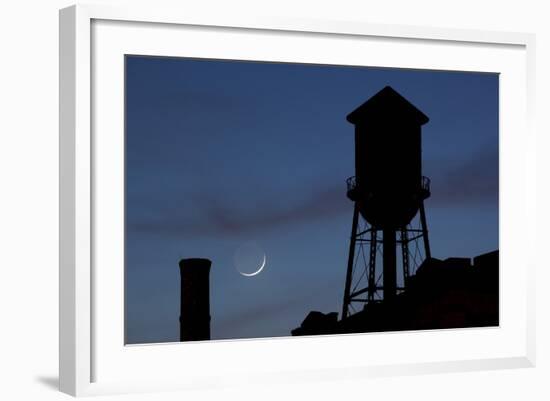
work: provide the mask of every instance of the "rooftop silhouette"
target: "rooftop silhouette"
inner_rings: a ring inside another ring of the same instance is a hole
[[[473,262],[468,258],[450,258],[443,260],[433,258],[425,261],[411,278],[409,284],[404,292],[398,295],[390,302],[385,302],[366,304],[363,310],[346,318],[337,321],[335,313],[310,312],[300,326],[290,332],[295,336],[306,335],[396,331],[499,326],[499,251],[494,251],[473,258]]]

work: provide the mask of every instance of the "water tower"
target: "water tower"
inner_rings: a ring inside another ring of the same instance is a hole
[[[364,306],[370,302],[391,301],[399,291],[404,289],[411,271],[411,262],[420,264],[419,258],[431,258],[424,206],[424,200],[430,196],[430,181],[422,173],[421,127],[429,121],[428,117],[393,89],[386,86],[347,116],[347,120],[355,126],[355,176],[347,179],[347,196],[354,204],[354,208],[342,314],[342,319],[357,310],[356,306]],[[397,278],[398,263],[402,268],[402,284],[398,287]],[[382,259],[382,269],[377,269],[377,260]],[[419,220],[417,229],[413,225],[413,220]],[[398,256],[399,245],[401,251]]]

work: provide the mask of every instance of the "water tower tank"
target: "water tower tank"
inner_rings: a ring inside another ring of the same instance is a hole
[[[355,177],[348,179],[348,197],[358,204],[360,213],[370,224],[379,229],[395,229],[404,227],[413,219],[417,212],[421,201],[429,196],[429,181],[422,176],[421,126],[429,121],[428,117],[419,110],[392,88],[386,86],[347,116],[347,120],[355,126]]]

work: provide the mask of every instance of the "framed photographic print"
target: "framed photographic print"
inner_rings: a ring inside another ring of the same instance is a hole
[[[376,25],[348,22],[269,19],[240,20],[135,9],[77,6],[60,11],[61,254],[60,271],[60,387],[63,392],[80,395],[237,385],[246,381],[275,382],[427,372],[533,366],[534,348],[531,234],[534,226],[534,135],[531,130],[534,42],[532,35]]]

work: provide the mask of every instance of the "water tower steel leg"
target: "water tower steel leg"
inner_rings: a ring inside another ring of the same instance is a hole
[[[370,302],[374,301],[374,294],[376,293],[375,282],[375,270],[376,266],[375,265],[376,261],[377,249],[377,230],[373,227],[371,227],[370,250],[369,259],[368,282],[368,301]]]
[[[430,259],[431,257],[431,253],[428,235],[427,223],[426,219],[426,215],[423,200],[420,204],[420,208],[419,209],[422,228],[422,232],[424,245],[425,249],[425,259]]]
[[[407,285],[409,277],[410,272],[409,263],[409,258],[408,241],[409,243],[407,227],[401,229],[401,236],[402,254],[403,274],[404,288]]]
[[[395,297],[396,293],[396,231],[392,228],[383,228],[383,283],[384,301],[389,300]]]
[[[351,285],[354,263],[355,255],[355,249],[357,237],[357,232],[359,213],[359,209],[357,204],[355,201],[353,214],[352,229],[350,239],[349,253],[348,260],[343,303],[342,314],[341,318],[343,319],[348,316],[348,310],[350,301],[350,297]]]

